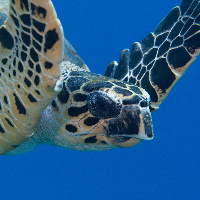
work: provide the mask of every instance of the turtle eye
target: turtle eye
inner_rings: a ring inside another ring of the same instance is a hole
[[[98,92],[92,92],[88,95],[87,99],[88,103],[88,107],[92,115],[100,119],[104,119],[116,117],[120,114],[122,107],[121,103],[118,101],[109,97],[106,93]]]

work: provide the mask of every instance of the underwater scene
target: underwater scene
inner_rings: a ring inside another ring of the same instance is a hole
[[[138,135],[138,139],[145,139],[139,144],[129,148],[119,148],[103,151],[84,151],[70,150],[52,145],[42,145],[29,152],[16,156],[0,155],[0,200],[7,200],[88,200],[172,200],[196,200],[200,199],[199,187],[200,183],[200,108],[199,104],[200,94],[199,90],[200,80],[200,58],[196,58],[184,75],[177,83],[168,96],[158,110],[154,103],[155,98],[150,94],[152,103],[152,110],[156,107],[155,112],[151,113],[153,126],[154,138]],[[131,49],[134,42],[141,42],[149,33],[153,32],[158,25],[173,8],[181,5],[182,0],[139,0],[67,0],[52,0],[55,10],[63,28],[64,35],[88,67],[92,73],[104,75],[107,67],[112,61],[119,61],[121,51],[125,49]],[[183,62],[181,67],[185,65],[188,54],[179,53],[170,53],[170,62],[175,63],[180,57]],[[192,39],[193,44],[187,50],[193,53],[199,49],[200,41]],[[163,85],[167,88],[165,74],[162,78],[154,71],[156,81],[163,81]],[[184,6],[192,4],[191,8],[200,1],[192,0],[184,0]],[[26,0],[9,0],[13,2],[18,1],[26,7]],[[32,0],[35,4],[40,4],[39,0]],[[0,36],[0,43],[7,45],[3,40]],[[167,89],[160,92],[160,98]],[[200,14],[200,2],[197,10]],[[176,14],[170,16],[173,21]],[[5,52],[0,47],[1,55]],[[169,73],[166,69],[166,78]],[[51,45],[49,41],[47,50]],[[134,58],[139,59],[140,54]],[[144,120],[144,127],[147,127]],[[127,144],[121,147],[128,147]],[[186,16],[183,20],[188,20]],[[49,0],[40,0],[45,2]],[[27,18],[22,20],[26,22]],[[141,93],[146,95],[145,91]]]

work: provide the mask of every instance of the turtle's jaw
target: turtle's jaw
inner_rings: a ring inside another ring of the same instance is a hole
[[[105,129],[106,133],[106,135],[109,139],[109,140],[113,145],[121,147],[129,147],[133,146],[137,144],[142,140],[149,140],[153,139],[154,134],[153,133],[153,128],[151,115],[150,111],[148,107],[143,108],[138,105],[129,105],[127,106],[123,106],[121,114],[116,118],[106,121],[107,125]]]

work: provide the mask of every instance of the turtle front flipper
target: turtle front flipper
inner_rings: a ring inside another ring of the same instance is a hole
[[[9,0],[9,6],[8,17],[4,24],[0,28],[0,92],[1,96],[0,105],[0,154],[3,154],[15,148],[30,137],[33,133],[33,129],[37,124],[44,110],[51,102],[61,88],[57,87],[60,82],[58,81],[61,75],[61,64],[63,57],[63,33],[61,24],[58,19],[52,3],[50,0]]]
[[[200,48],[200,1],[183,0],[181,6],[173,8],[171,11],[156,28],[153,33],[150,33],[147,37],[142,40],[141,44],[135,42],[132,47],[131,54],[127,49],[121,52],[119,63],[113,61],[108,67],[105,74],[106,76],[125,81],[136,85],[145,89],[150,94],[152,103],[151,104],[151,110],[153,111],[158,109],[173,87],[182,76],[191,64],[192,64],[199,54]]]

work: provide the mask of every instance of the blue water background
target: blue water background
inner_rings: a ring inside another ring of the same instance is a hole
[[[52,146],[42,146],[27,154],[11,157],[0,157],[0,200],[35,200],[39,199],[72,200],[76,199],[85,200],[121,199],[140,200],[152,199],[157,200],[200,200],[200,194],[199,190],[200,182],[200,109],[199,102],[200,96],[199,92],[200,80],[200,59],[197,59],[184,76],[177,84],[159,110],[152,115],[154,124],[155,138],[151,141],[145,141],[135,147],[127,149],[119,149],[102,152],[85,152],[71,151]],[[153,30],[169,11],[175,6],[180,5],[181,0],[105,0],[53,0],[56,10],[64,28],[65,36],[71,43],[93,72],[103,74],[108,64],[114,60],[118,60],[121,50],[126,48],[130,49],[133,42],[140,41]]]

